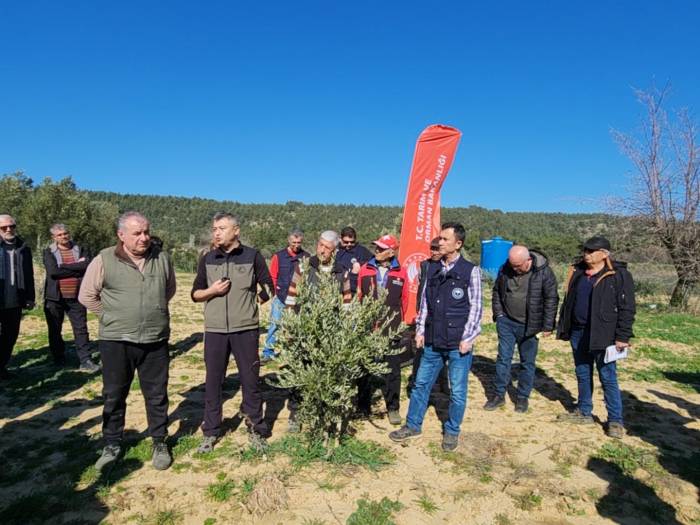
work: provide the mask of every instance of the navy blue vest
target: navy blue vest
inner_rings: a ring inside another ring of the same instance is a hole
[[[287,248],[284,249],[279,251],[276,254],[278,262],[278,272],[276,284],[276,296],[281,302],[285,302],[295,269],[300,260],[311,255],[302,249],[298,254],[291,256]]]
[[[460,256],[454,267],[446,273],[442,272],[443,266],[440,261],[435,262],[431,261],[428,266],[426,286],[426,299],[428,311],[425,327],[425,345],[441,349],[455,349],[459,347],[470,310],[468,291],[471,275],[474,265]]]

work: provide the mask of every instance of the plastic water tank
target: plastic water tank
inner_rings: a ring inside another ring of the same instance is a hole
[[[492,278],[496,277],[499,269],[504,264],[508,257],[508,252],[513,245],[513,241],[509,241],[497,236],[481,241],[481,261],[480,265],[483,271]]]

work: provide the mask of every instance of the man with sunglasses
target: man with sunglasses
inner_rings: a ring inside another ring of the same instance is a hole
[[[3,213],[0,217],[0,381],[11,379],[15,376],[6,369],[19,333],[22,310],[34,308],[35,296],[32,257],[31,251],[21,238],[16,235],[16,220],[11,216]]]
[[[613,260],[610,255],[611,245],[606,238],[597,236],[589,239],[583,244],[583,256],[579,262],[570,267],[565,287],[566,292],[561,309],[557,333],[559,339],[571,341],[578,387],[578,402],[576,411],[560,416],[559,420],[581,424],[593,424],[592,407],[593,369],[595,365],[603,389],[608,418],[606,433],[609,437],[622,438],[624,434],[622,403],[617,377],[615,360],[606,363],[606,349],[614,345],[617,351],[623,351],[629,347],[636,310],[633,279],[625,263]]]
[[[495,280],[492,292],[492,310],[498,336],[498,350],[494,383],[494,394],[485,404],[484,409],[490,411],[504,405],[506,390],[510,382],[511,364],[516,343],[520,359],[520,370],[515,405],[515,411],[519,413],[527,413],[529,397],[534,383],[536,367],[535,362],[538,349],[538,332],[547,337],[554,331],[558,302],[557,281],[545,255],[538,251],[521,245],[515,245],[509,251],[507,260],[501,268]]]
[[[398,328],[404,318],[408,305],[409,297],[408,276],[405,268],[401,266],[396,255],[399,243],[393,235],[385,235],[374,241],[375,255],[369,261],[362,266],[358,275],[357,297],[360,301],[367,296],[377,297],[377,291],[379,287],[386,289],[387,293],[385,303],[393,317],[390,324],[390,328],[394,329]],[[401,380],[400,369],[401,363],[407,355],[403,352],[399,354],[386,355],[384,359],[389,368],[389,372],[382,379],[382,391],[387,409],[389,422],[393,425],[400,425],[402,421],[399,411]],[[367,416],[371,413],[372,383],[372,378],[368,376],[360,381],[358,387],[358,407],[360,412]],[[395,348],[399,346],[399,341],[394,341],[390,344]]]
[[[366,248],[358,243],[356,230],[350,226],[345,226],[340,233],[340,248],[337,253],[336,259],[341,268],[347,273],[349,279],[350,289],[352,296],[356,295],[358,283],[358,276],[361,266],[367,262],[372,258],[372,253]]]

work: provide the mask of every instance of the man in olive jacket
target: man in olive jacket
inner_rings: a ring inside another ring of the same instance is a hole
[[[525,413],[528,408],[528,399],[533,387],[536,368],[535,362],[538,349],[538,333],[542,332],[543,336],[549,336],[554,330],[558,302],[557,281],[545,255],[538,251],[521,245],[515,245],[510,249],[506,263],[500,269],[492,291],[492,306],[493,318],[496,323],[498,336],[498,352],[494,382],[495,395],[483,406],[487,410],[493,410],[504,404],[506,389],[510,381],[511,364],[515,345],[517,344],[520,356],[521,371],[519,375],[515,407],[516,412]]]
[[[606,361],[606,348],[620,352],[629,349],[636,308],[633,279],[624,262],[613,261],[610,255],[611,246],[608,240],[602,237],[593,237],[584,243],[582,260],[571,266],[565,287],[566,293],[561,309],[557,337],[571,342],[578,385],[578,406],[574,412],[560,416],[561,420],[578,423],[593,423],[592,408],[593,367],[596,367],[604,392],[604,398],[608,416],[606,432],[612,438],[622,438],[624,431],[621,395],[617,379],[615,359]]]
[[[126,401],[136,371],[138,371],[140,387],[145,400],[149,434],[153,441],[153,466],[159,470],[167,469],[173,461],[165,441],[167,428],[169,358],[168,343],[170,332],[168,303],[175,293],[175,275],[171,260],[165,252],[151,242],[149,221],[138,212],[125,212],[118,221],[118,245],[102,250],[88,266],[79,291],[79,301],[90,311],[99,315],[99,348],[103,369],[103,436],[106,444],[96,466],[100,471],[117,460],[121,452],[121,444],[125,423]]]

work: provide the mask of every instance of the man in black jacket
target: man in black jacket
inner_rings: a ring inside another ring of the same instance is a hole
[[[49,228],[54,242],[43,251],[43,260],[46,270],[44,311],[48,327],[50,349],[56,364],[60,366],[65,365],[65,344],[61,334],[65,315],[67,315],[72,325],[76,350],[80,363],[80,370],[95,373],[101,368],[91,360],[86,309],[77,299],[82,278],[90,261],[84,249],[73,242],[66,226],[59,223]]]
[[[31,250],[16,233],[16,221],[11,215],[1,214],[0,219],[0,380],[7,380],[15,376],[6,369],[18,336],[21,318],[23,309],[34,309],[35,293]]]
[[[542,332],[543,336],[549,336],[554,330],[558,302],[557,281],[545,255],[521,245],[515,245],[510,249],[506,263],[500,269],[492,291],[492,306],[493,318],[496,323],[498,336],[498,352],[494,382],[494,396],[483,406],[487,410],[493,410],[505,404],[506,387],[510,382],[511,363],[516,343],[520,356],[521,370],[519,376],[515,408],[516,412],[525,413],[528,408],[528,400],[533,386],[536,367],[535,362],[538,349],[538,333]]]
[[[566,294],[562,305],[557,333],[557,338],[570,341],[573,350],[575,369],[578,385],[578,406],[574,412],[560,416],[561,420],[579,423],[593,423],[592,408],[593,367],[596,366],[603,389],[608,418],[606,432],[610,437],[621,438],[624,433],[621,396],[617,379],[615,360],[606,359],[607,349],[620,352],[629,348],[635,314],[634,282],[624,263],[610,259],[610,242],[602,237],[592,237],[583,246],[583,259],[571,267],[565,288]]]

